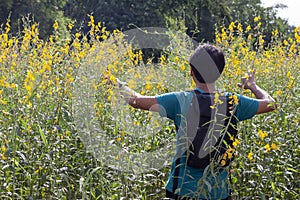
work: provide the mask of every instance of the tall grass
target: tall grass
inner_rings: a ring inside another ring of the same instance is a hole
[[[142,94],[153,95],[180,89],[190,89],[194,87],[189,76],[188,56],[192,49],[186,49],[187,45],[177,45],[175,49],[169,48],[160,59],[160,63],[144,62],[142,53],[133,49],[126,41],[123,34],[116,30],[112,34],[99,24],[95,24],[92,17],[89,23],[91,30],[88,35],[77,33],[66,39],[55,31],[47,41],[39,39],[38,25],[34,22],[25,27],[17,37],[10,34],[10,27],[7,23],[0,36],[1,49],[0,54],[0,144],[1,148],[0,175],[0,197],[8,199],[162,199],[164,195],[164,187],[169,171],[169,159],[158,168],[154,167],[144,170],[135,169],[119,170],[108,161],[118,162],[126,154],[108,154],[115,151],[103,151],[111,147],[136,153],[156,152],[169,143],[173,142],[175,137],[174,128],[169,121],[162,121],[145,111],[133,110],[119,101],[116,89],[111,83],[118,77]],[[244,74],[253,68],[257,68],[257,83],[271,94],[276,100],[278,107],[274,112],[257,116],[251,120],[241,123],[239,132],[238,156],[233,163],[231,169],[231,184],[233,199],[299,199],[299,134],[300,104],[299,100],[300,88],[298,79],[300,66],[299,47],[300,43],[299,28],[295,30],[295,37],[282,41],[280,34],[274,29],[272,42],[266,47],[263,38],[263,31],[260,23],[257,18],[257,27],[247,27],[243,29],[238,22],[217,29],[215,44],[225,51],[227,59],[226,71],[218,83],[220,90],[229,90],[250,96],[254,96],[248,91],[241,91],[236,85]],[[84,87],[93,92],[94,121],[99,129],[92,133],[85,129],[88,125],[78,126],[80,119],[84,119],[85,108],[81,108],[76,104],[81,92],[87,97]],[[145,126],[151,127],[150,134],[142,135],[137,131]],[[139,161],[130,158],[127,163],[129,167],[138,165]],[[114,118],[121,113],[130,117],[123,121]],[[175,42],[182,42],[174,34]],[[59,24],[55,23],[54,29],[58,30]],[[90,79],[93,74],[97,79]],[[73,25],[69,25],[70,32]]]

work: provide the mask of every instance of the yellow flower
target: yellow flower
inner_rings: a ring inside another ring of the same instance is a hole
[[[297,42],[300,43],[300,27],[296,27],[298,28],[295,28],[294,32],[296,33],[294,34]]]
[[[113,34],[116,35],[120,33],[120,31],[116,29],[114,31],[113,29]],[[102,24],[98,23],[98,27],[101,27],[101,25]]]
[[[158,89],[163,88],[162,83],[163,82],[158,82],[156,88]]]
[[[2,152],[6,152],[6,147],[3,145],[2,144],[1,150]]]
[[[278,146],[274,143],[272,143],[271,146],[272,149],[275,150],[279,150]]]
[[[242,24],[240,23],[239,22],[237,28],[240,33],[244,32],[243,31]]]
[[[221,162],[221,166],[224,166],[226,163],[226,161],[222,159]]]
[[[245,32],[249,32],[251,30],[251,26],[249,24],[246,28]]]
[[[216,41],[219,45],[220,44],[222,43],[221,38],[220,36],[219,38],[219,33],[216,37]]]
[[[227,154],[228,159],[229,159],[233,158],[233,154],[229,152]]]
[[[268,136],[268,133],[264,131],[260,130],[258,131],[258,135],[262,141],[263,140],[264,140],[265,137]]]
[[[166,58],[163,54],[159,59],[161,64],[165,64]]]
[[[119,137],[115,140],[118,142],[122,141],[121,140],[121,138]]]
[[[254,18],[254,22],[256,22],[260,20],[260,16],[258,16]]]
[[[263,45],[265,41],[263,38],[264,37],[260,35],[259,38],[259,45]]]
[[[222,32],[221,37],[222,37],[222,41],[226,40],[228,37],[227,33],[225,28],[222,28]]]
[[[35,79],[33,74],[29,71],[27,73],[27,79],[30,80],[34,81]]]
[[[283,92],[280,90],[279,90],[275,92],[277,96],[281,96]]]
[[[146,84],[145,88],[146,90],[150,90],[152,88],[151,83],[147,81]]]
[[[183,63],[181,66],[181,70],[184,71],[185,69],[185,65]]]
[[[233,100],[235,105],[239,105],[237,104],[239,103],[237,95],[233,95]]]
[[[68,27],[70,30],[73,28],[74,24],[70,23],[69,22]]]
[[[4,88],[6,81],[6,77],[4,76],[2,76],[0,80],[0,86],[3,86]]]
[[[1,154],[2,160],[7,160],[7,158],[3,153],[2,156]]]
[[[247,156],[250,161],[253,160],[253,154],[254,156],[253,152],[249,152],[248,155],[249,156]]]
[[[11,27],[9,23],[9,22],[10,21],[6,22],[6,28],[5,26],[6,32],[7,34],[10,30],[10,26]]]
[[[272,31],[272,34],[275,38],[279,33],[278,29],[274,29],[276,30]]]
[[[214,98],[215,105],[218,101],[219,99],[219,93],[215,93]]]
[[[88,22],[88,26],[94,26],[94,16],[90,15],[89,18],[90,16],[90,21]]]
[[[34,174],[36,174],[43,169],[40,165],[38,169],[34,171]]]
[[[81,33],[76,33],[75,36],[77,38],[81,37]]]
[[[7,105],[7,102],[1,99],[0,98],[0,103],[4,105]]]
[[[139,126],[140,125],[140,121],[134,121],[134,125],[137,126]]]
[[[224,102],[220,100],[219,97],[220,96],[219,93],[215,93],[214,98],[214,105],[218,104],[222,104]]]
[[[250,41],[252,40],[252,35],[250,33],[247,38],[249,42]]]
[[[13,89],[17,87],[18,85],[13,83],[9,85],[11,86],[10,87]]]
[[[270,152],[271,148],[269,144],[266,144],[265,147],[267,153]]]
[[[234,29],[236,26],[234,22],[231,22],[228,28],[229,31],[232,32],[234,31]]]
[[[235,103],[233,104],[238,105],[239,101],[238,96],[234,94],[233,96],[232,94],[229,98],[231,99],[229,103],[231,104]]]
[[[59,25],[57,21],[55,21],[55,23],[53,25],[54,31],[56,31],[58,29]]]
[[[112,75],[109,77],[110,81],[112,81],[113,84],[117,84],[117,82],[116,78]]]
[[[260,28],[262,24],[260,21],[257,26],[257,28]]]
[[[235,148],[238,144],[240,144],[239,140],[237,139],[236,138],[232,144]]]

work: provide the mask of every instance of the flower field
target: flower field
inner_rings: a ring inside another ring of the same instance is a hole
[[[164,186],[168,176],[170,163],[158,163],[161,167],[146,168],[139,164],[144,154],[155,152],[158,160],[165,156],[169,159],[173,152],[171,148],[166,148],[175,138],[174,128],[169,121],[159,119],[148,112],[133,109],[119,101],[118,93],[113,83],[119,78],[141,94],[154,95],[180,90],[188,90],[194,88],[189,73],[188,57],[193,48],[189,42],[172,33],[168,33],[173,39],[155,64],[149,58],[145,60],[142,52],[133,48],[120,31],[109,32],[91,17],[89,23],[90,31],[87,36],[81,33],[71,34],[69,38],[59,34],[59,23],[54,24],[54,31],[47,41],[39,39],[39,31],[37,23],[30,23],[16,36],[11,36],[9,23],[5,24],[0,37],[0,156],[0,199],[162,199],[165,193]],[[300,199],[299,178],[300,92],[299,78],[300,62],[300,27],[295,29],[293,37],[283,40],[281,33],[274,29],[271,41],[266,47],[263,32],[263,26],[258,18],[254,18],[257,27],[242,27],[238,22],[232,23],[227,27],[216,28],[215,44],[223,49],[226,55],[226,68],[218,85],[219,90],[253,96],[249,91],[244,91],[236,86],[247,71],[256,68],[256,82],[276,100],[277,108],[274,112],[260,115],[239,125],[238,155],[231,166],[231,186],[233,199]],[[88,110],[93,112],[91,123],[84,117],[89,116]],[[96,125],[97,129],[91,132],[87,127]],[[126,154],[135,155],[140,159],[133,159]],[[161,148],[170,149],[157,153]],[[67,28],[71,31],[73,27],[71,23]],[[118,120],[121,114],[125,120]],[[88,102],[79,104],[80,100]],[[120,154],[119,149],[126,153]]]

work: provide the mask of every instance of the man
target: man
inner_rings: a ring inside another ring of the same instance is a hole
[[[206,110],[204,114],[208,115],[212,115],[215,103],[226,105],[232,104],[231,108],[225,106],[222,116],[230,118],[229,112],[231,113],[236,122],[252,118],[256,114],[264,113],[274,110],[274,99],[265,91],[256,84],[254,79],[255,69],[252,73],[248,72],[248,78],[242,78],[242,82],[238,86],[245,89],[250,89],[254,94],[256,98],[250,98],[240,95],[236,95],[236,103],[230,102],[228,97],[233,95],[229,93],[224,95],[223,101],[229,102],[218,102],[219,94],[216,87],[216,82],[223,71],[225,64],[225,60],[223,52],[218,48],[212,45],[205,44],[199,46],[189,58],[191,68],[190,74],[196,85],[195,91],[177,92],[168,93],[157,96],[144,96],[139,94],[127,87],[125,83],[117,80],[121,89],[121,93],[130,105],[136,108],[159,112],[161,116],[165,116],[174,121],[177,133],[177,147],[168,181],[166,185],[166,197],[173,199],[230,199],[230,192],[227,180],[229,168],[220,166],[218,167],[195,167],[189,164],[188,149],[182,150],[180,145],[182,142],[182,136],[186,137],[188,130],[194,129],[196,132],[190,139],[184,141],[189,142],[187,146],[190,148],[197,143],[191,143],[195,138],[197,134],[203,134],[201,141],[202,145],[200,151],[196,153],[203,154],[202,157],[207,157],[207,152],[204,148],[204,144],[213,141],[206,137],[206,133],[196,131],[207,123],[197,123],[203,119],[203,114],[200,114],[201,109]],[[211,101],[211,105],[204,109],[203,107],[207,95]],[[222,145],[222,142],[218,143],[216,139],[211,146]],[[210,129],[216,129],[214,125],[207,129],[207,134]],[[230,122],[227,121],[223,126],[227,126]],[[216,137],[221,138],[220,134]],[[198,103],[194,102],[195,98]],[[228,139],[227,143],[231,143]]]

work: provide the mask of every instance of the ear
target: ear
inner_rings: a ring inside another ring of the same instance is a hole
[[[194,76],[194,73],[191,67],[190,69],[190,76]]]

